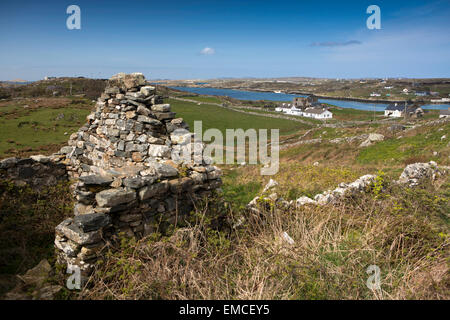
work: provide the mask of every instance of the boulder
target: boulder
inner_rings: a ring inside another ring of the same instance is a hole
[[[368,137],[365,141],[361,143],[360,147],[366,147],[371,145],[376,142],[382,141],[384,140],[384,136],[380,134],[374,133],[370,133]]]
[[[422,182],[428,180],[433,181],[442,174],[441,173],[435,161],[432,161],[428,163],[417,163],[408,165],[404,170],[399,178],[398,183],[405,184],[411,187],[414,187],[418,185]]]

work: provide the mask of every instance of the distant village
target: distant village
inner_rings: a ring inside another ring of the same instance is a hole
[[[297,97],[293,99],[292,103],[283,103],[279,106],[275,108],[275,111],[291,115],[299,116],[323,120],[332,119],[333,115],[332,113],[326,105],[319,102],[316,96],[309,96],[307,97]],[[410,103],[407,102],[403,103],[395,103],[390,105],[385,109],[384,116],[386,117],[399,118],[403,117],[414,118],[419,118],[423,116],[424,110],[420,107]],[[440,110],[440,118],[450,118],[450,108],[447,110]]]

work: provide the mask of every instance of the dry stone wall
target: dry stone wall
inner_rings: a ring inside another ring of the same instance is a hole
[[[29,186],[34,189],[40,189],[43,187],[48,187],[57,185],[61,181],[67,181],[68,177],[66,167],[61,161],[63,157],[57,155],[48,157],[41,155],[36,155],[29,158],[8,158],[0,161],[0,180],[13,182],[17,186],[21,187],[25,186]]]
[[[176,118],[169,104],[163,104],[161,98],[156,95],[155,87],[147,85],[143,74],[119,74],[111,78],[107,87],[97,102],[95,111],[87,117],[87,123],[77,132],[71,135],[67,146],[62,148],[58,155],[63,156],[69,175],[75,181],[73,188],[76,201],[73,218],[69,218],[56,227],[55,245],[58,250],[58,258],[61,263],[79,266],[83,275],[88,275],[93,269],[95,263],[105,247],[120,235],[139,238],[154,232],[158,226],[183,222],[188,216],[197,200],[210,196],[213,190],[221,186],[221,170],[211,164],[211,160],[202,157],[203,143],[194,141],[194,135],[188,131],[188,125],[180,118]]]

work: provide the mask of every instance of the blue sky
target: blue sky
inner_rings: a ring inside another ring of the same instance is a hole
[[[268,77],[301,76],[337,78],[381,77],[450,77],[450,0],[381,1],[377,0],[317,1],[270,1],[266,0],[252,1],[241,0],[213,1],[133,1],[80,1],[11,1],[3,0],[0,4],[0,80],[16,79],[37,80],[47,76],[71,76],[108,77],[118,72],[142,72],[149,78],[191,79],[225,77]],[[366,27],[367,7],[374,4],[381,8],[381,30],[370,30]],[[67,30],[67,7],[73,3],[81,8],[81,30]]]

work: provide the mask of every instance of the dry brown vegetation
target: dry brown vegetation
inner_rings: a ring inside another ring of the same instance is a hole
[[[239,229],[210,227],[209,217],[212,210],[221,211],[215,206],[206,206],[195,213],[192,225],[176,229],[167,236],[155,235],[138,241],[122,239],[120,251],[110,252],[99,266],[87,289],[81,292],[78,298],[87,299],[449,299],[450,293],[448,217],[449,207],[448,199],[442,193],[449,188],[448,179],[435,186],[428,185],[416,190],[399,187],[383,181],[385,192],[376,187],[360,198],[349,198],[334,206],[312,207],[285,211],[272,205],[261,215],[245,213],[246,222]],[[381,291],[374,291],[367,288],[366,281],[369,275],[365,272],[370,264],[381,268]],[[226,212],[228,220],[236,220],[235,213],[228,205],[222,212]],[[291,245],[282,238],[284,231],[296,242]]]

